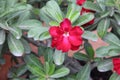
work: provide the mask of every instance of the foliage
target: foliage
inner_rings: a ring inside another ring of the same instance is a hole
[[[119,57],[120,49],[120,1],[118,0],[96,0],[94,3],[94,0],[88,0],[81,6],[77,5],[75,1],[76,0],[0,0],[0,64],[6,63],[3,57],[4,55],[8,54],[12,56],[12,60],[15,62],[18,67],[11,67],[11,68],[8,74],[8,78],[14,80],[89,80],[90,78],[90,74],[91,70],[95,67],[101,72],[105,72],[111,70],[113,70],[112,58]],[[75,64],[80,65],[79,69],[78,66],[75,69],[75,73],[70,67],[72,66],[66,66],[72,62],[68,61],[67,60],[69,52],[63,52],[59,50],[55,49],[50,46],[51,44],[51,36],[49,33],[49,28],[52,26],[57,26],[61,23],[64,18],[68,18],[71,22],[73,26],[80,26],[84,31],[82,37],[84,41],[83,45],[80,46],[80,50],[79,50],[75,53],[74,53],[73,57],[77,62],[80,61],[84,61],[85,65],[83,66],[78,63]],[[100,47],[96,50],[94,50],[92,46],[89,42],[90,40],[95,41],[99,40],[97,39],[100,38],[105,42],[109,44],[108,46],[102,46]],[[82,7],[94,11],[93,12],[87,13],[82,14],[84,15],[80,15],[80,11],[82,11]],[[110,78],[109,80],[118,80],[120,77],[117,73],[113,73]],[[38,52],[34,53],[29,45],[30,43],[34,45],[38,48]],[[83,27],[83,25],[89,22],[94,19],[95,19],[94,23],[85,27]],[[98,35],[94,34],[93,31],[94,31],[96,30]],[[43,62],[39,61],[42,56],[43,58]],[[22,63],[16,63],[20,60],[18,59],[22,60]],[[84,49],[85,53],[80,52]],[[10,52],[8,53],[6,54],[6,52]]]

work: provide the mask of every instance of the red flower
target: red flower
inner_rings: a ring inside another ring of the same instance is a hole
[[[113,70],[116,71],[120,76],[120,58],[114,58],[113,60],[112,58],[113,66],[114,66]]]
[[[84,4],[86,1],[87,0],[76,0],[76,4],[80,5],[80,6]]]
[[[69,19],[65,18],[60,24],[60,26],[51,26],[49,32],[52,37],[52,45],[50,46],[57,48],[58,50],[62,50],[63,52],[67,52],[71,49],[72,50],[77,50],[82,43],[82,39],[81,35],[83,34],[83,30],[78,26],[72,27],[71,22]]]

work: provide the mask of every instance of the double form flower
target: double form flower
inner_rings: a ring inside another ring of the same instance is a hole
[[[82,39],[81,35],[83,34],[83,30],[78,26],[76,26],[72,27],[71,21],[69,19],[65,18],[60,24],[60,26],[51,26],[49,30],[50,35],[52,36],[52,42],[51,46],[57,48],[58,50],[62,50],[62,52],[68,52],[70,50],[75,50],[79,49],[80,45],[81,45],[83,40]]]

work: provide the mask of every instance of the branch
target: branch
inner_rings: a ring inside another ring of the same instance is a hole
[[[32,40],[34,39],[29,38],[25,35],[23,35],[23,38],[28,41],[28,42],[33,44],[34,45],[38,47],[41,46],[48,46],[42,42],[39,41],[39,42]]]

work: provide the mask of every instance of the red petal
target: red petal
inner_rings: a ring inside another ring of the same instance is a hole
[[[120,64],[120,58],[115,58],[111,61],[113,61],[113,64]]]
[[[120,76],[120,58],[115,58],[113,59],[112,60],[113,64],[114,68],[113,67],[114,71],[116,71]]]
[[[52,47],[56,47],[57,45],[57,40],[54,38],[52,38],[52,42],[51,45]]]
[[[80,46],[73,46],[72,44],[71,49],[72,50],[78,50]]]
[[[80,6],[84,4],[86,0],[76,0],[76,4],[80,5]]]
[[[70,50],[71,46],[70,41],[69,43],[68,37],[63,37],[61,41],[59,42],[58,43],[57,49],[60,50],[62,50],[64,52],[68,52]]]
[[[75,46],[80,46],[82,43],[83,42],[81,37],[79,36],[69,36],[69,40],[72,45]]]
[[[83,34],[83,30],[78,26],[76,26],[72,28],[69,33],[70,35],[81,36]]]
[[[65,18],[60,24],[60,27],[63,31],[67,32],[73,27],[71,25],[71,21],[69,19]]]
[[[52,37],[58,37],[63,34],[63,32],[59,27],[53,26],[54,27],[50,27],[49,32]]]
[[[120,67],[116,72],[120,75]]]

